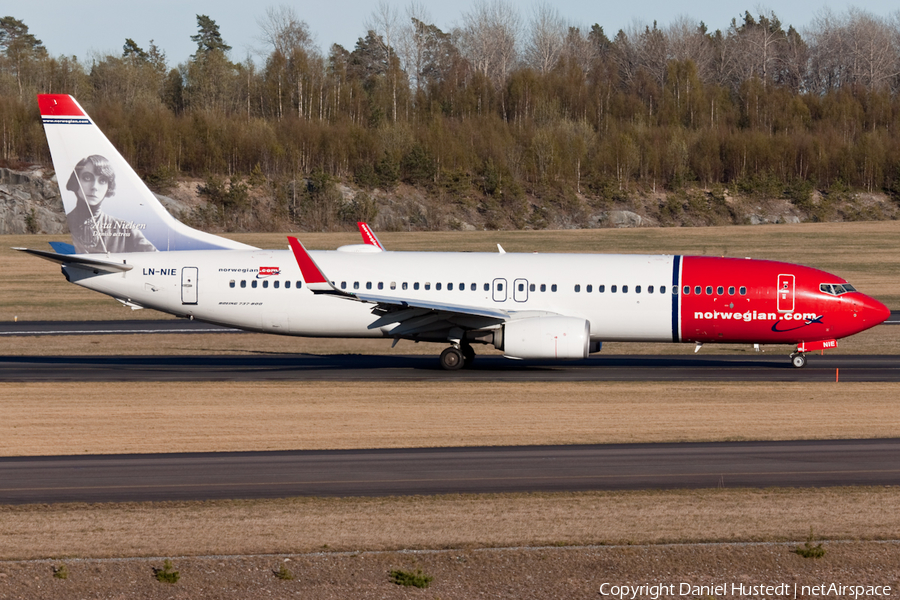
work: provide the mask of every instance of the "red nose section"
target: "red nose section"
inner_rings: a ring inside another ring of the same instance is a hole
[[[874,299],[863,294],[860,294],[859,303],[861,304],[859,314],[867,328],[880,324],[890,317],[891,311],[882,303]]]

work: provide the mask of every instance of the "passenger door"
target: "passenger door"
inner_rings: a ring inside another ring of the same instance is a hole
[[[777,312],[793,312],[795,304],[795,276],[792,274],[779,274],[777,281]]]
[[[182,281],[181,285],[182,291],[182,304],[198,304],[198,267],[184,267],[182,270]]]

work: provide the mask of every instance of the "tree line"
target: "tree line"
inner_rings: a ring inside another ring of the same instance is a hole
[[[179,175],[204,177],[211,200],[243,211],[249,187],[264,187],[291,220],[303,218],[297,198],[334,197],[328,186],[341,179],[362,188],[390,189],[403,181],[447,201],[498,204],[525,213],[515,226],[531,226],[527,196],[541,203],[607,203],[659,190],[727,188],[808,202],[812,191],[849,188],[885,192],[900,199],[900,29],[900,13],[884,18],[854,7],[845,13],[821,12],[802,32],[781,22],[774,12],[737,16],[725,30],[709,31],[705,24],[681,18],[668,25],[636,25],[608,36],[601,25],[574,27],[550,4],[539,4],[526,16],[506,0],[480,0],[461,16],[459,27],[444,32],[415,3],[402,10],[386,2],[378,4],[352,50],[333,43],[323,54],[307,24],[290,7],[269,8],[259,22],[259,56],[236,62],[214,19],[197,14],[196,52],[175,66],[152,40],[146,49],[126,38],[121,53],[89,57],[51,56],[23,22],[10,16],[0,18],[0,159],[50,163],[34,97],[35,93],[73,93],[137,170],[159,188]],[[313,227],[330,228],[331,218],[322,218]]]

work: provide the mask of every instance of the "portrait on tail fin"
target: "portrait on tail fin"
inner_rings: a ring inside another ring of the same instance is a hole
[[[111,216],[103,211],[103,203],[115,195],[116,185],[115,173],[107,159],[100,155],[91,155],[78,162],[66,185],[66,190],[75,194],[76,199],[73,209],[66,215],[76,252],[80,254],[93,253],[150,252],[157,250],[155,246],[143,236],[140,229],[147,225],[123,220]]]

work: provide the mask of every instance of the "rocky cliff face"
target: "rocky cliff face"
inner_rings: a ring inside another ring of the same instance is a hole
[[[53,234],[66,233],[68,229],[57,182],[55,175],[46,175],[42,167],[34,167],[23,171],[18,171],[7,168],[0,168],[0,234],[47,233]]]

